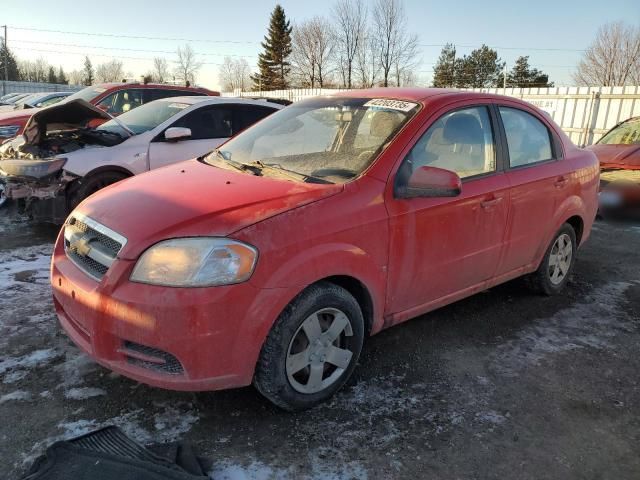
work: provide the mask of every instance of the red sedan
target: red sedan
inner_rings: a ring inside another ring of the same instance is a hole
[[[610,130],[594,145],[587,148],[595,153],[600,162],[601,174],[600,210],[603,215],[636,216],[640,217],[640,117],[634,117],[620,123]]]
[[[51,277],[58,319],[71,338],[102,365],[147,384],[178,390],[214,390],[254,384],[272,403],[289,410],[307,408],[328,398],[342,386],[354,370],[366,336],[514,278],[527,274],[531,285],[544,294],[559,294],[571,275],[578,248],[587,240],[597,210],[598,162],[593,153],[577,148],[546,115],[524,101],[488,94],[430,89],[371,89],[300,101],[257,123],[209,155],[144,174],[102,190],[78,206],[61,231],[53,255]]]

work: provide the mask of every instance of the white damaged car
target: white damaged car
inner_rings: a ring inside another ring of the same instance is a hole
[[[235,134],[274,112],[285,107],[270,101],[233,98],[187,96],[156,100],[114,118],[107,113],[83,100],[76,100],[44,109],[34,114],[27,124],[23,135],[0,145],[0,204],[8,200],[17,200],[21,211],[38,220],[62,223],[70,211],[85,198],[102,188],[125,178],[180,161],[205,155]]]

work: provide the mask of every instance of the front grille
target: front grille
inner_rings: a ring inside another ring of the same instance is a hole
[[[93,220],[81,214],[73,214],[64,225],[64,244],[67,257],[82,270],[93,278],[99,281],[104,276],[122,248],[126,243],[126,238]]]
[[[125,340],[123,353],[127,356],[128,363],[134,365],[168,374],[175,375],[181,374],[185,371],[177,358],[168,352],[148,346]],[[158,360],[158,362],[149,361],[127,355],[127,350],[139,353]]]

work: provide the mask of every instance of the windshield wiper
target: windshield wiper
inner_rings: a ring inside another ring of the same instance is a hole
[[[287,169],[281,165],[276,163],[264,163],[258,160],[249,165],[258,167],[262,170],[266,169],[267,170],[274,171],[278,174],[288,177],[303,181],[309,183],[318,183],[329,184],[334,183],[327,180],[316,177],[291,170]]]
[[[219,149],[214,149],[210,155],[215,155],[219,159],[220,159],[228,165],[239,171],[244,172],[249,172],[254,175],[261,175],[259,167],[238,162],[226,157]],[[206,156],[205,159],[206,162]]]

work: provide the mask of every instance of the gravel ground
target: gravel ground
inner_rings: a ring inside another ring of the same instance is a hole
[[[147,444],[186,440],[211,461],[212,479],[245,479],[512,478],[525,479],[566,478],[640,479],[640,375],[640,225],[597,223],[591,239],[580,252],[574,277],[563,297],[547,298],[529,294],[517,280],[378,334],[368,341],[352,381],[329,403],[301,414],[286,414],[270,406],[251,388],[215,393],[177,393],[150,388],[110,373],[84,356],[59,332],[51,305],[48,281],[48,257],[56,231],[23,223],[5,210],[0,211],[0,450],[5,478],[17,477],[49,443],[110,424],[120,425],[131,437]]]

